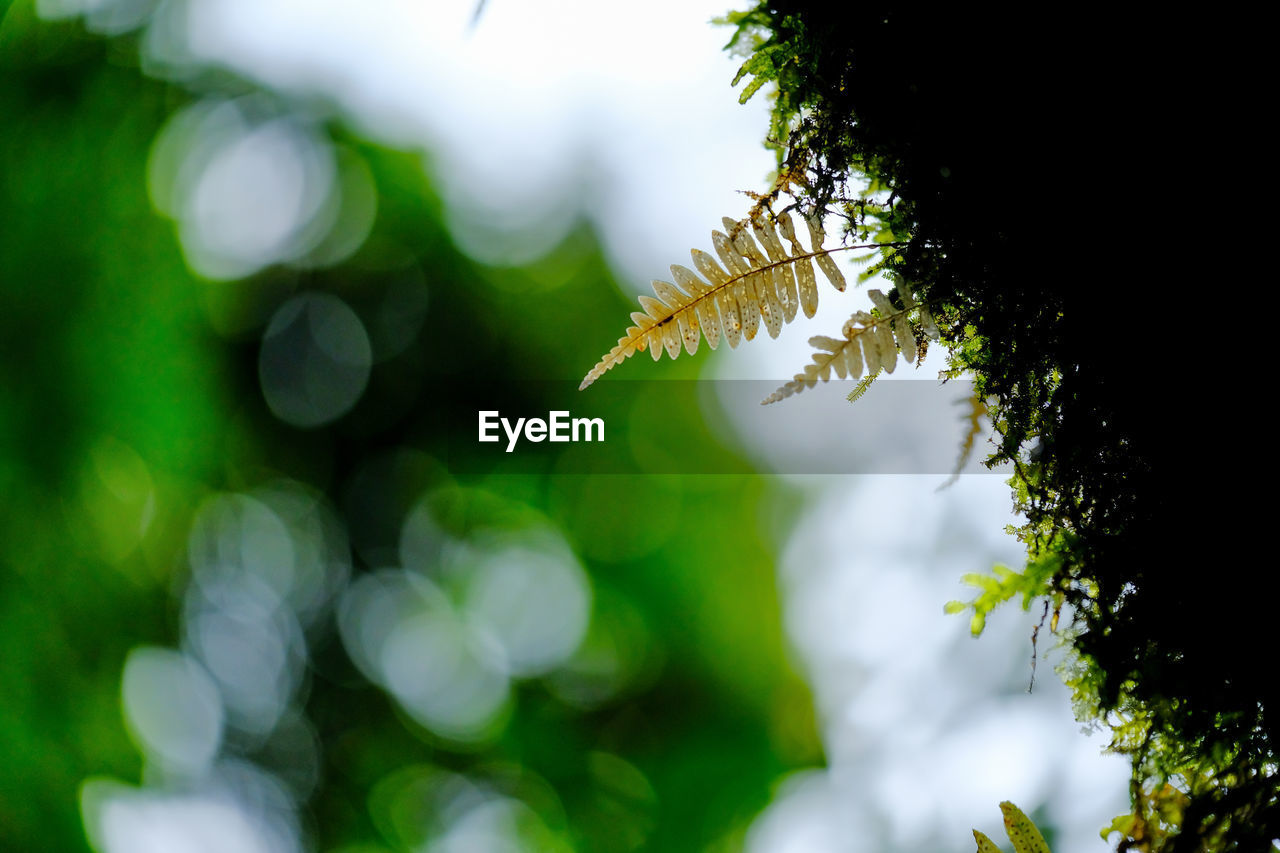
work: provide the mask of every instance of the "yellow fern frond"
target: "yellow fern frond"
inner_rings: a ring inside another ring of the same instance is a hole
[[[911,297],[906,287],[900,287],[905,309],[895,309],[885,293],[874,289],[868,291],[868,295],[879,313],[876,317],[862,311],[854,312],[842,329],[843,339],[815,336],[808,342],[817,350],[802,372],[762,401],[762,405],[773,403],[813,386],[819,381],[827,382],[834,370],[836,377],[858,379],[866,369],[867,377],[855,392],[864,390],[880,372],[892,373],[897,364],[899,353],[908,364],[915,360],[917,353],[915,331],[909,315],[922,309]]]
[[[735,348],[742,338],[753,340],[762,323],[771,337],[777,337],[783,324],[793,321],[799,309],[812,318],[817,308],[818,293],[813,267],[814,262],[837,290],[845,290],[846,282],[830,255],[836,251],[877,247],[871,245],[823,248],[825,236],[817,212],[806,217],[812,248],[808,251],[798,242],[790,216],[784,212],[771,221],[761,214],[741,223],[725,217],[725,232],[712,231],[712,244],[720,262],[706,252],[690,250],[696,272],[680,265],[670,267],[675,282],[653,281],[654,297],[639,296],[642,311],[630,314],[634,324],[583,378],[580,391],[637,352],[648,350],[656,361],[664,349],[673,360],[683,350],[693,355],[703,338],[713,350],[722,338]],[[782,237],[791,245],[789,254],[782,242]]]

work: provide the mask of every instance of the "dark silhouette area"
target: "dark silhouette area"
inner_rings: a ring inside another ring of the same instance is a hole
[[[791,115],[795,132],[784,142],[788,165],[808,171],[807,199],[843,212],[856,227],[864,210],[853,175],[874,177],[890,194],[877,219],[912,241],[888,267],[922,289],[964,366],[994,400],[1003,443],[995,457],[1020,460],[1030,555],[1052,553],[1062,560],[1045,592],[1058,592],[1073,606],[1080,633],[1073,646],[1090,664],[1076,695],[1096,698],[1098,716],[1113,709],[1151,719],[1150,735],[1133,744],[1133,729],[1118,733],[1119,745],[1135,754],[1135,793],[1172,776],[1190,795],[1177,835],[1159,850],[1264,850],[1280,835],[1280,801],[1275,777],[1278,701],[1273,665],[1275,574],[1266,564],[1262,510],[1225,471],[1252,457],[1245,437],[1227,453],[1221,435],[1236,423],[1221,374],[1254,350],[1249,320],[1214,307],[1222,290],[1236,290],[1186,255],[1214,205],[1195,197],[1196,179],[1239,155],[1221,90],[1250,80],[1240,60],[1224,60],[1216,27],[1114,10],[1097,15],[1048,7],[1010,11],[957,6],[921,13],[881,4],[830,4],[781,1],[750,13],[779,51],[779,112]]]

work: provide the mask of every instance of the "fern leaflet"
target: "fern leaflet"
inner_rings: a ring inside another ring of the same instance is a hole
[[[990,838],[980,831],[975,829],[973,833],[977,845],[977,849],[976,853],[1001,853],[999,848]]]
[[[1032,821],[1012,802],[1006,801],[1000,804],[1006,832],[1013,845],[1015,853],[1050,853],[1050,849],[1042,835]],[[977,846],[976,853],[1000,853],[999,849],[989,837],[975,829],[973,833]]]
[[[1014,847],[1016,853],[1050,853],[1047,843],[1034,823],[1012,802],[1006,801],[1000,804],[1006,831]]]

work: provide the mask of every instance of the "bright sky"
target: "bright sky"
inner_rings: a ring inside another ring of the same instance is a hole
[[[471,250],[500,260],[511,250],[483,239],[490,228],[534,229],[533,252],[555,241],[577,211],[561,208],[566,182],[571,189],[584,169],[595,176],[594,192],[587,193],[614,260],[629,280],[644,281],[656,275],[648,247],[677,246],[676,257],[705,242],[721,216],[746,208],[736,190],[759,188],[773,162],[759,143],[767,104],[762,97],[742,108],[727,86],[739,62],[720,50],[729,33],[707,22],[726,10],[716,2],[661,0],[641,5],[558,0],[534,3],[491,0],[472,29],[473,3],[388,0],[372,4],[324,0],[191,0],[185,32],[188,50],[197,57],[226,62],[280,89],[330,93],[373,133],[397,144],[429,148],[435,173],[446,192],[457,233]]]
[[[654,0],[640,5],[581,0],[488,0],[477,26],[470,27],[475,3],[419,0],[188,0],[164,4],[149,44],[152,67],[177,75],[190,62],[225,64],[281,90],[330,96],[373,138],[424,151],[447,203],[450,226],[461,245],[481,260],[518,263],[552,247],[583,209],[594,219],[620,277],[638,292],[697,247],[706,250],[722,216],[742,216],[750,203],[735,191],[765,189],[773,157],[760,146],[768,106],[762,93],[744,108],[728,84],[740,61],[720,50],[729,33],[707,22],[728,10],[723,0]],[[971,826],[1002,840],[998,802],[1007,798],[1026,806],[1047,801],[1050,815],[1072,829],[1055,844],[1056,853],[1102,851],[1097,830],[1126,808],[1127,764],[1098,756],[1102,742],[1082,736],[1051,666],[1042,664],[1035,694],[1025,695],[1032,617],[1015,609],[993,618],[981,642],[968,639],[966,619],[941,615],[945,600],[968,597],[957,578],[1001,560],[1018,566],[1021,550],[1000,531],[1010,520],[1008,488],[996,477],[966,477],[945,493],[934,493],[942,477],[818,478],[813,506],[781,558],[780,581],[797,661],[812,678],[831,766],[788,781],[748,838],[751,851],[971,850]],[[787,378],[808,360],[810,334],[836,335],[850,310],[869,307],[862,293],[836,294],[824,285],[818,317],[718,357],[724,377]],[[45,0],[41,7],[93,8],[107,29],[111,10],[138,7],[132,0]],[[751,442],[752,416],[740,414],[734,424]],[[298,144],[283,128],[280,144]]]

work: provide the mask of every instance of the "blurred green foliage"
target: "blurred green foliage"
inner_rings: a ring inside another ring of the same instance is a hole
[[[464,745],[429,732],[353,667],[328,614],[307,635],[306,687],[295,700],[321,748],[320,782],[299,801],[304,835],[316,849],[410,850],[430,836],[442,818],[419,793],[449,772],[484,781],[538,816],[531,842],[543,849],[680,850],[736,845],[782,773],[821,760],[809,695],[784,656],[772,564],[776,536],[794,511],[792,495],[751,475],[713,477],[557,474],[556,454],[528,462],[470,460],[465,477],[450,472],[443,460],[474,452],[451,444],[439,413],[475,411],[499,388],[537,412],[554,407],[538,380],[570,380],[596,355],[594,338],[579,333],[626,306],[589,230],[581,228],[550,256],[525,268],[485,269],[454,249],[420,158],[362,141],[333,119],[323,129],[367,163],[377,188],[378,218],[364,247],[335,267],[271,266],[245,281],[205,281],[189,270],[173,227],[155,212],[147,195],[148,152],[166,120],[199,97],[257,94],[284,116],[296,107],[286,98],[216,73],[179,87],[141,74],[134,39],[93,37],[75,23],[38,22],[29,3],[0,4],[0,482],[7,504],[0,518],[0,690],[0,850],[82,849],[86,843],[76,793],[88,776],[159,785],[121,721],[121,671],[127,652],[140,644],[180,646],[191,515],[215,491],[244,492],[288,477],[323,495],[353,543],[355,577],[375,568],[410,511],[428,494],[440,525],[457,540],[535,525],[557,529],[589,573],[593,619],[578,658],[588,670],[592,648],[612,648],[626,677],[593,702],[567,702],[555,683],[573,668],[516,682],[509,714],[489,737]],[[367,389],[351,412],[326,426],[302,431],[274,418],[262,399],[257,363],[261,331],[277,307],[297,292],[333,293],[371,327],[399,271],[419,270],[430,299],[423,323],[404,350],[374,364]],[[607,449],[628,457],[664,445],[695,456],[732,453],[710,435],[692,398],[657,420],[643,404],[600,412],[632,437]],[[230,739],[222,750],[287,777],[269,741],[242,750]],[[661,366],[665,376],[690,378],[690,362]]]

